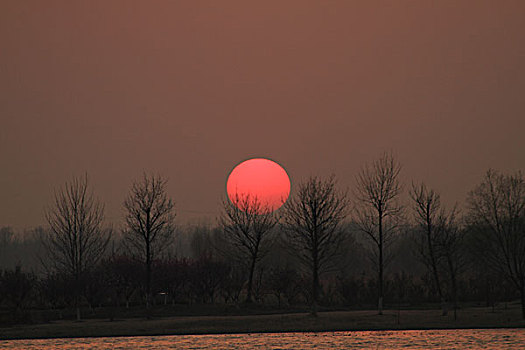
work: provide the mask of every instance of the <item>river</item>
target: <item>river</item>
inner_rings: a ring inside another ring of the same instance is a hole
[[[34,340],[18,340],[0,341],[0,349],[340,349],[344,348],[365,349],[390,349],[394,348],[413,349],[426,349],[430,348],[449,349],[525,349],[525,329],[464,329],[462,330],[420,330],[398,331],[362,331],[340,332],[302,333],[279,333],[200,335],[156,336],[122,337],[38,339]]]

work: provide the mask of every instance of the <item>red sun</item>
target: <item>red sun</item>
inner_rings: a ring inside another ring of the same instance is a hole
[[[289,196],[290,190],[290,180],[288,174],[280,165],[273,161],[262,158],[253,158],[245,161],[237,165],[230,174],[227,181],[227,193],[231,202],[236,204],[239,201],[234,199],[249,196],[249,198],[256,198],[258,202],[266,206],[273,211],[282,206]]]

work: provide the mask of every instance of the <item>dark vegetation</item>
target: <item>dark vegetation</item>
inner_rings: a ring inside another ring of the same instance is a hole
[[[124,229],[111,229],[103,225],[103,205],[94,200],[88,185],[87,177],[73,180],[57,193],[55,205],[47,210],[48,226],[17,233],[7,226],[0,229],[0,324],[34,323],[83,318],[112,320],[139,317],[272,314],[337,310],[361,310],[378,308],[378,313],[402,309],[441,309],[444,316],[453,308],[454,318],[461,318],[461,307],[484,306],[506,308],[507,303],[518,301],[525,305],[525,184],[521,174],[501,174],[491,170],[470,193],[464,210],[446,209],[438,194],[424,184],[415,184],[407,191],[399,181],[401,166],[387,153],[380,160],[365,168],[357,178],[356,191],[340,191],[334,178],[311,178],[301,183],[284,208],[274,213],[250,209],[250,203],[260,204],[254,199],[244,201],[245,210],[240,210],[225,200],[223,214],[217,225],[205,224],[175,226],[176,207],[166,193],[166,181],[159,176],[144,175],[143,180],[134,184],[124,203]]]

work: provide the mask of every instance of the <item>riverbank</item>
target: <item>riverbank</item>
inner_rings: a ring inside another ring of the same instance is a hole
[[[54,321],[46,324],[22,325],[0,328],[0,339],[49,338],[129,336],[154,335],[206,334],[237,333],[346,331],[357,330],[397,330],[420,329],[489,328],[525,328],[525,322],[521,317],[521,311],[519,307],[514,306],[507,309],[496,309],[481,307],[463,309],[458,312],[458,319],[454,320],[453,311],[446,316],[441,316],[440,310],[386,310],[383,315],[378,315],[376,311],[369,310],[361,311],[340,311],[320,312],[316,318],[306,313],[236,316],[193,316],[156,318],[148,320],[138,318],[113,320],[87,319],[79,322],[73,321]]]

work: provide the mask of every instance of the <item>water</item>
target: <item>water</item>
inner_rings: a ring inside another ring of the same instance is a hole
[[[5,349],[218,349],[339,349],[343,348],[366,349],[389,349],[393,348],[414,349],[426,349],[430,348],[451,349],[525,349],[525,329],[467,329],[465,330],[442,330],[378,331],[304,333],[239,334],[217,335],[144,336],[136,337],[117,337],[29,340],[0,341],[0,348]]]

